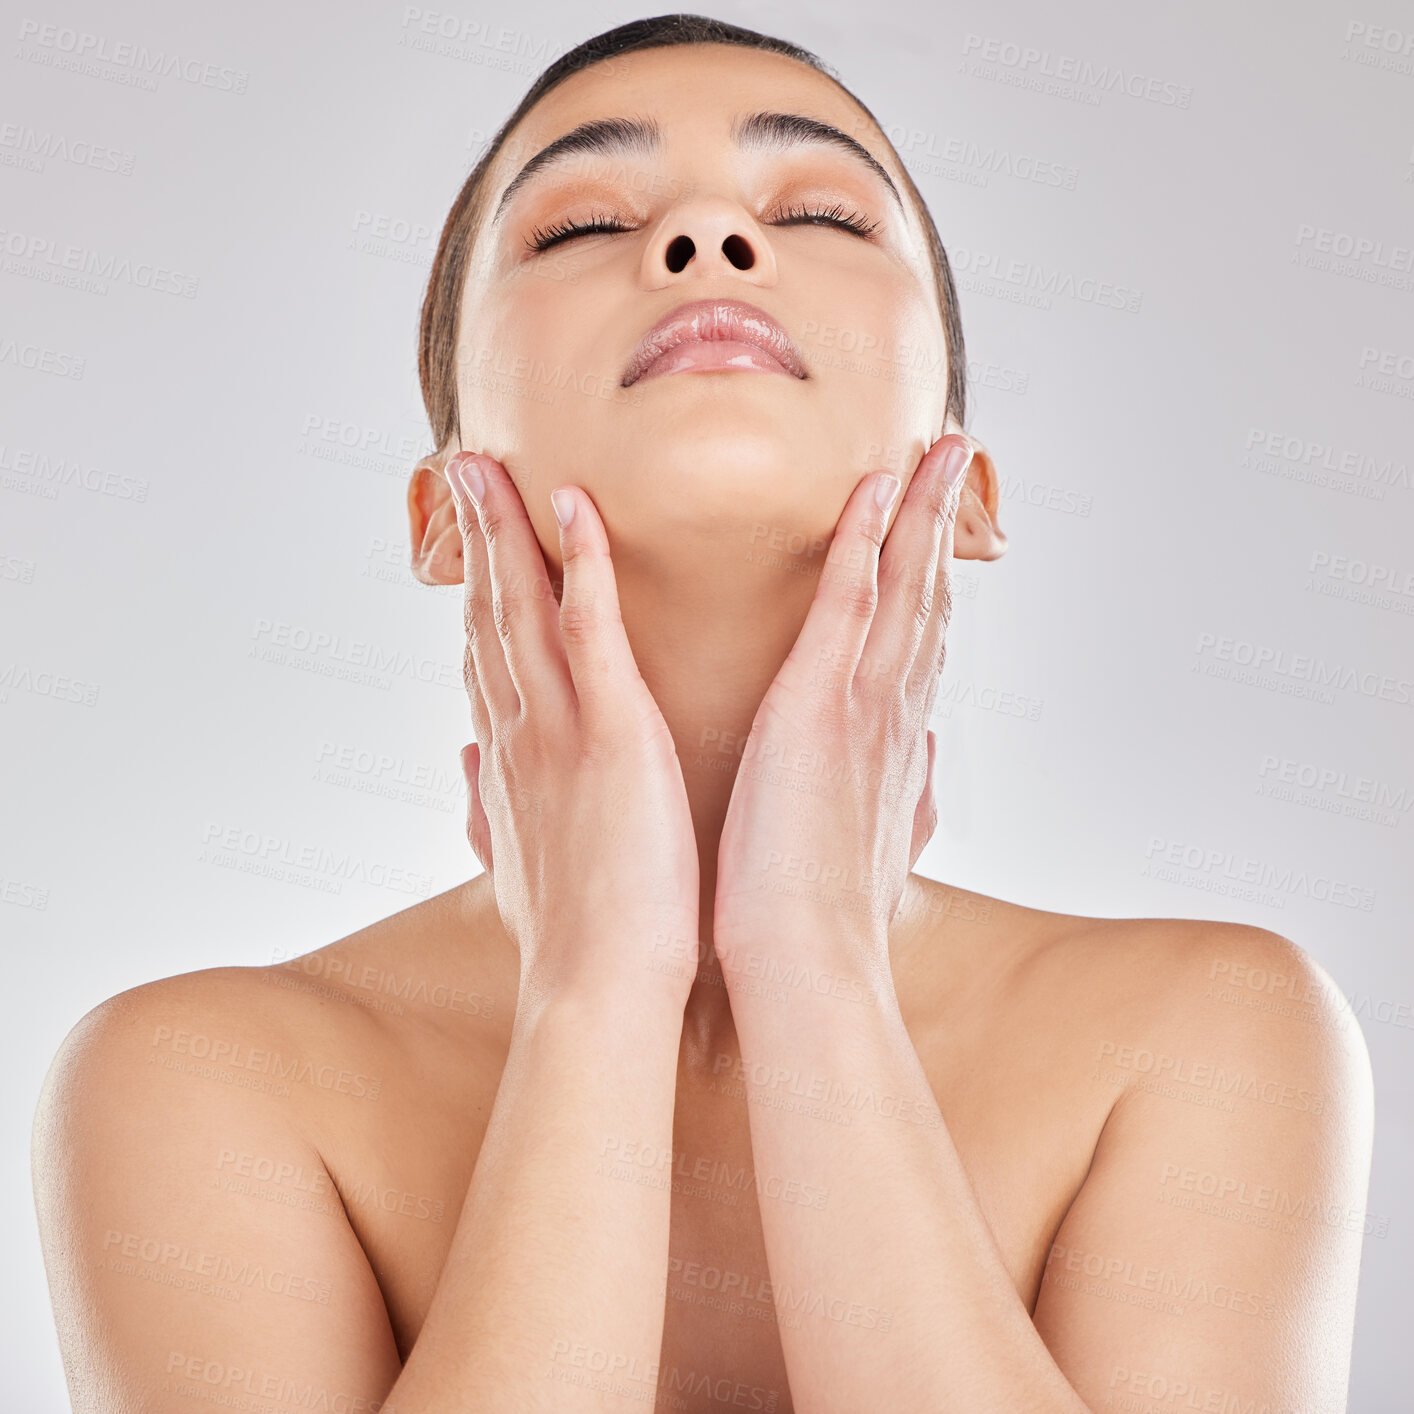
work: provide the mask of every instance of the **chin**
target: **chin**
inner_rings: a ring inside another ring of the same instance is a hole
[[[852,483],[849,471],[837,461],[838,453],[814,436],[783,437],[779,427],[750,431],[716,424],[657,438],[631,453],[597,481],[593,494],[612,536],[621,543],[640,544],[661,553],[666,546],[684,550],[693,543],[715,546],[728,558],[756,543],[763,531],[827,546]]]

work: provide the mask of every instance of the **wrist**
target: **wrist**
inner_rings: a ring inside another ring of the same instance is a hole
[[[817,1002],[827,1008],[832,1002],[883,1010],[898,1004],[889,958],[887,935],[882,940],[836,926],[742,933],[729,941],[716,940],[725,985],[733,1005],[782,1004]]]
[[[680,1037],[685,999],[664,987],[618,977],[595,975],[550,980],[524,974],[520,980],[514,1025],[525,1030],[564,1020],[601,1036],[609,1033],[631,1037],[636,1043],[660,1033]]]

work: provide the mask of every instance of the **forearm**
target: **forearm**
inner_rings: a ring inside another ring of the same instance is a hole
[[[974,1414],[1025,1409],[1044,1414],[1080,1414],[1085,1408],[1056,1366],[1019,1299],[970,1184],[903,1022],[891,984],[838,988],[838,996],[793,988],[785,1001],[734,993],[732,999],[748,1092],[752,1145],[758,1173],[793,1178],[827,1192],[822,1209],[762,1198],[762,1221],[778,1311],[805,1313],[780,1331],[796,1408],[806,1414],[877,1408],[925,1408]],[[813,971],[857,978],[860,969],[816,952],[808,960]]]
[[[506,1066],[452,1245],[418,1342],[388,1401],[401,1414],[456,1408],[545,1409],[561,1414],[642,1408],[652,1404],[664,1317],[671,1190],[612,1177],[609,1154],[622,1136],[670,1148],[681,1016],[655,999],[615,993],[592,997],[567,996],[518,1013]]]

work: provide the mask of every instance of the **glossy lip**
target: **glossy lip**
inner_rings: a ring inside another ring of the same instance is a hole
[[[763,310],[746,302],[720,298],[708,298],[681,304],[646,332],[634,351],[621,382],[621,387],[628,387],[642,377],[652,363],[671,349],[688,342],[740,341],[759,348],[779,364],[783,372],[800,379],[808,377],[796,345],[776,321]]]

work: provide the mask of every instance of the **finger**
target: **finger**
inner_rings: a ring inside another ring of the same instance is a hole
[[[494,720],[510,722],[520,713],[520,699],[505,662],[504,652],[495,625],[487,549],[478,516],[458,473],[464,454],[459,454],[448,460],[446,474],[453,491],[463,543],[465,653],[464,676],[469,698],[478,690],[488,718],[485,723],[475,723],[475,734],[481,745],[490,746]]]
[[[493,860],[489,822],[481,800],[479,785],[480,749],[474,741],[463,748],[461,754],[462,769],[467,786],[468,811],[467,816],[467,836],[473,852],[487,873],[491,873]]]
[[[935,831],[938,818],[934,788],[934,780],[936,756],[936,735],[931,729],[926,731],[927,764],[923,789],[915,809],[909,855],[909,870],[913,869],[923,849]]]
[[[560,635],[582,716],[588,724],[603,727],[621,719],[625,710],[636,712],[643,706],[643,695],[630,690],[643,684],[624,629],[607,533],[594,503],[582,487],[564,486],[551,493],[559,530],[563,577],[559,621]]]
[[[921,693],[925,702],[925,721],[931,714],[932,706],[939,684],[946,652],[946,636],[953,609],[952,575],[956,517],[968,462],[964,462],[950,491],[942,523],[927,616],[905,688],[906,696],[912,699]]]
[[[874,473],[861,478],[841,513],[806,620],[788,659],[797,670],[852,684],[878,603],[878,563],[890,505],[897,495],[899,479],[887,473]]]
[[[483,490],[477,510],[487,552],[495,627],[501,640],[506,666],[523,707],[532,704],[539,710],[561,713],[572,700],[572,682],[559,636],[558,611],[541,547],[521,496],[503,465],[487,455],[472,454],[457,463],[464,479],[469,470],[481,473]]]
[[[465,675],[467,691],[471,710],[472,726],[475,741],[480,748],[489,749],[493,740],[493,723],[480,683],[468,658]]]
[[[912,668],[935,611],[935,587],[941,549],[955,500],[953,489],[971,457],[971,447],[962,437],[950,436],[932,443],[919,461],[881,555],[879,574],[879,604],[864,649],[862,667],[874,681],[893,683],[905,696]]]

